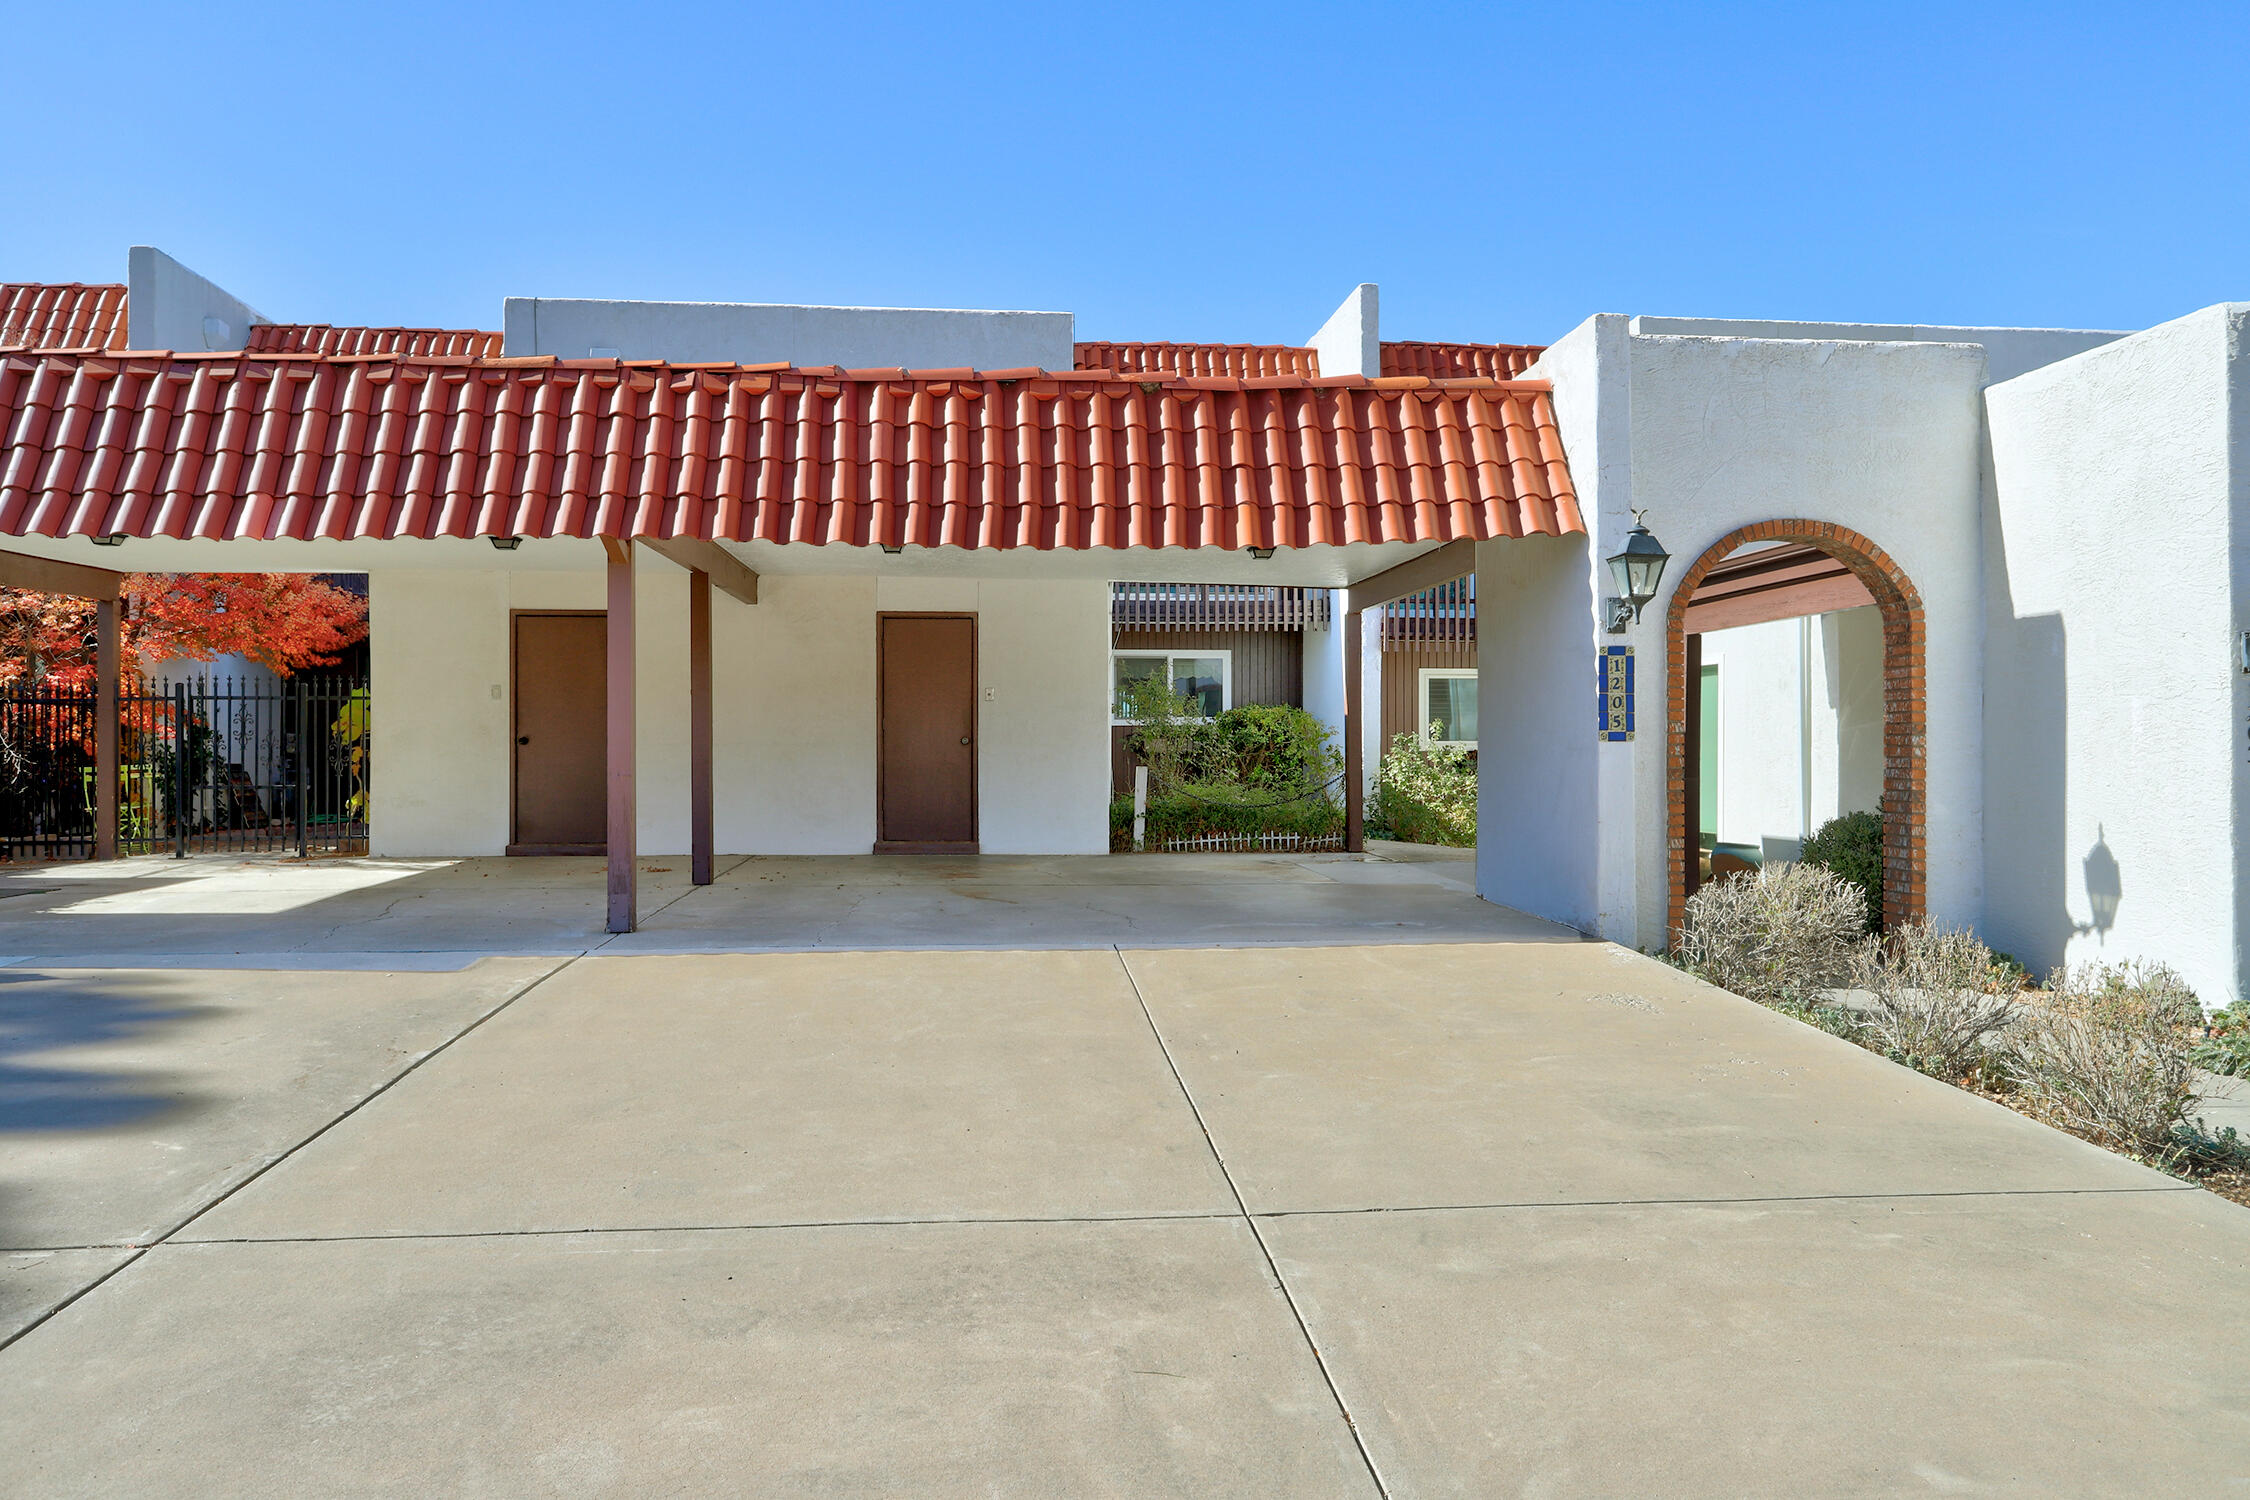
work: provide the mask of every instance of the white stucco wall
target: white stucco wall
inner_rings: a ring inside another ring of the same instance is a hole
[[[1754,845],[1769,859],[1795,858],[1804,837],[1841,813],[1879,808],[1882,770],[1882,639],[1879,611],[1871,607],[1703,633],[1702,663],[1719,669],[1718,837],[1721,842]]]
[[[1588,646],[1591,611],[1584,537],[1539,537],[1477,545],[1479,724],[1477,885],[1480,896],[1592,932],[1602,925],[1598,834],[1603,810],[1600,781],[1607,759],[1595,738],[1595,660]]]
[[[1599,632],[1593,614],[1609,583],[1601,560],[1619,548],[1636,505],[1673,556],[1667,589],[1702,552],[1742,525],[1783,517],[1830,521],[1859,531],[1888,552],[1921,592],[1928,612],[1928,907],[1940,919],[1972,923],[1982,911],[1982,680],[1979,500],[1982,442],[1977,400],[1985,359],[1978,345],[1635,335],[1621,316],[1592,318],[1552,347],[1531,373],[1554,381],[1557,414],[1590,533],[1575,594],[1553,594],[1550,608],[1581,611],[1568,644],[1566,721],[1596,759],[1597,810],[1580,859],[1554,858],[1548,880],[1512,903],[1581,925],[1637,947],[1664,943],[1669,871],[1666,782],[1665,594],[1621,637]],[[1639,737],[1629,745],[1593,745],[1594,651],[1615,641],[1637,650]],[[1480,886],[1498,900],[1508,860],[1496,851],[1480,858]],[[1508,693],[1495,685],[1484,696],[1486,723],[1506,722]],[[1480,607],[1515,622],[1521,608],[1488,598],[1480,560]],[[1515,778],[1486,777],[1485,794],[1518,798]]]
[[[1318,355],[1321,374],[1325,377],[1359,374],[1371,378],[1380,375],[1379,291],[1375,283],[1360,283],[1306,342]]]
[[[498,570],[398,571],[369,573],[371,765],[370,848],[376,855],[469,855],[501,852],[509,837],[509,574]]]
[[[1340,751],[1343,744],[1345,685],[1342,649],[1341,592],[1330,592],[1330,623],[1321,627],[1309,626],[1301,633],[1303,705],[1307,712],[1328,726]]]
[[[987,853],[1097,853],[1107,850],[1109,592],[1105,583],[767,576],[756,607],[713,596],[715,839],[722,853],[866,853],[876,837],[876,617],[879,610],[966,610],[978,614],[980,838]],[[371,572],[372,686],[378,723],[374,851],[393,854],[498,854],[509,840],[509,610],[604,608],[602,574],[596,570]],[[689,845],[685,573],[644,550],[637,565],[638,842],[646,853],[677,853]]]
[[[1769,840],[1792,842],[1803,839],[1805,727],[1802,627],[1798,620],[1781,620],[1703,634],[1703,664],[1719,668],[1718,838],[1721,842],[1766,847]]]
[[[1880,810],[1883,772],[1883,638],[1880,612],[1872,606],[1818,616],[1810,622],[1809,699],[1811,706],[1807,760],[1811,773],[1810,800],[1813,832],[1825,821],[1851,812]]]
[[[1986,351],[1986,383],[1996,383],[2129,335],[2129,331],[1942,325],[1897,325],[1805,322],[1801,321],[1664,317],[1642,315],[1632,318],[1631,331],[1636,334],[1831,341],[1977,344]]]
[[[2140,956],[2172,963],[2213,1004],[2244,994],[2242,850],[2250,844],[2244,727],[2250,720],[2250,684],[2236,656],[2250,569],[2250,456],[2243,433],[2244,333],[2250,305],[2216,306],[2015,379],[1987,391],[1995,488],[1992,535],[1997,577],[1988,625],[1988,938],[2037,969],[2060,962]],[[2096,924],[2093,898],[2104,890],[2116,896],[2114,926]]]
[[[270,321],[239,299],[155,247],[135,246],[128,251],[128,344],[135,349],[168,349],[185,352],[241,349],[252,324]]]
[[[616,349],[622,358],[755,363],[783,360],[809,366],[1007,369],[1029,367],[1066,371],[1074,366],[1074,317],[1062,312],[873,308],[515,297],[504,300],[503,333],[505,354],[586,358],[593,349]]]

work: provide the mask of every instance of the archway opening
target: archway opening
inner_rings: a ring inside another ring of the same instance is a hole
[[[1925,913],[1926,713],[1923,606],[1918,592],[1889,556],[1863,536],[1830,523],[1780,519],[1739,529],[1710,546],[1682,575],[1668,607],[1669,932],[1678,932],[1688,898],[1701,883],[1772,860],[1797,858],[1804,840],[1832,818],[1865,811],[1880,816],[1883,881],[1880,922],[1891,928]]]

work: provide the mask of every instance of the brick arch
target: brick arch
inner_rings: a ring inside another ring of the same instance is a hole
[[[1784,518],[1738,528],[1710,546],[1679,579],[1671,596],[1666,623],[1668,678],[1667,723],[1668,935],[1677,933],[1684,919],[1689,860],[1696,850],[1696,830],[1687,827],[1685,615],[1693,596],[1711,570],[1742,545],[1777,540],[1812,546],[1845,565],[1867,588],[1880,611],[1884,637],[1884,766],[1881,805],[1884,824],[1884,923],[1891,928],[1922,917],[1926,909],[1926,649],[1924,607],[1917,589],[1887,553],[1860,534],[1832,523]]]

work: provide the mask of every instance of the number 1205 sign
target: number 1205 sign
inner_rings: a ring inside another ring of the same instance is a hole
[[[1631,646],[1611,646],[1603,649],[1598,658],[1598,739],[1607,742],[1630,741],[1634,738],[1635,721],[1634,702],[1634,654]]]

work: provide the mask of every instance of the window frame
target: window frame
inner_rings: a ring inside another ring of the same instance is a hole
[[[1112,727],[1131,727],[1141,722],[1116,716],[1117,692],[1116,661],[1121,657],[1163,657],[1166,663],[1167,681],[1176,681],[1176,673],[1172,664],[1179,659],[1218,659],[1221,664],[1221,712],[1233,706],[1232,648],[1180,649],[1149,647],[1112,647],[1109,656],[1111,665],[1107,689]]]
[[[1417,692],[1418,718],[1417,739],[1422,746],[1440,745],[1476,752],[1479,748],[1477,739],[1461,740],[1433,740],[1429,730],[1433,720],[1430,701],[1430,684],[1438,679],[1477,681],[1477,668],[1441,667],[1421,667],[1418,673]]]

